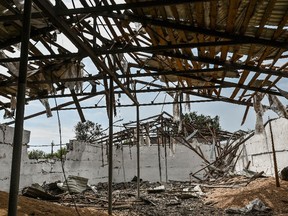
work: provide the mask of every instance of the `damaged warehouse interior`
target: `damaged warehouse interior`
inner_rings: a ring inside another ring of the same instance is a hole
[[[286,215],[288,198],[288,146],[287,72],[288,44],[288,2],[284,0],[121,0],[0,0],[0,109],[3,116],[0,127],[0,165],[1,169],[0,186],[0,215],[188,215],[225,215],[236,214],[259,215]],[[101,109],[109,121],[107,131],[89,144],[75,139],[67,144],[67,154],[59,159],[40,160],[28,158],[29,138],[31,132],[24,130],[24,123],[33,118],[57,116],[61,135],[60,111],[64,115],[69,110],[77,113],[80,122],[87,122],[91,117],[84,112],[89,109],[93,113]],[[240,130],[233,132],[223,130],[216,124],[220,119],[204,118],[200,121],[192,112],[194,103],[203,103],[210,107],[215,101],[244,107],[243,118],[239,125],[244,125],[252,112],[255,117],[255,129],[248,131]],[[116,130],[115,117],[121,107],[133,108],[134,121],[124,120],[120,130]],[[171,114],[165,111],[150,113],[149,117],[141,117],[141,107],[171,106]],[[276,117],[265,122],[263,116],[266,111],[273,112]],[[163,101],[156,100],[160,94],[166,94]],[[41,108],[36,110],[31,104],[38,102]],[[184,112],[184,108],[190,110],[190,115]]]

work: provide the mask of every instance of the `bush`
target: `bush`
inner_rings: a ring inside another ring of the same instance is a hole
[[[63,156],[67,154],[67,150],[64,146],[62,149],[61,147],[58,151],[57,149],[57,153],[56,151],[53,155],[57,158],[61,159],[61,156],[63,159]]]
[[[28,156],[29,159],[45,159],[46,157],[46,156],[45,152],[41,150],[37,150],[33,149],[32,151],[29,151]]]
[[[49,159],[56,158],[61,159],[61,155],[63,159],[63,156],[67,154],[67,150],[64,146],[64,148],[59,149],[54,153],[53,154],[49,153],[45,153],[44,151],[40,150],[35,150],[29,151],[28,156],[29,159]]]

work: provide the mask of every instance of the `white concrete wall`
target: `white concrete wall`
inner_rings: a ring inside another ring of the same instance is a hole
[[[12,145],[13,141],[14,133],[14,128],[4,125],[0,125],[0,143],[4,144],[8,144]],[[30,131],[26,131],[24,130],[22,139],[22,143],[24,144],[28,144],[30,140]]]
[[[75,175],[88,178],[90,184],[95,184],[99,182],[106,182],[108,179],[108,174],[107,151],[106,146],[102,148],[79,142],[72,142],[73,149],[67,153],[64,165],[66,175]],[[242,147],[244,148],[236,166],[236,171],[241,172],[248,162],[251,161],[249,169],[255,171],[264,171],[266,175],[274,175],[271,145],[271,139],[269,125],[267,125],[265,134],[256,135],[249,139]],[[27,145],[23,145],[21,170],[20,185],[20,189],[33,183],[53,182],[59,180],[64,181],[61,163],[60,161],[52,160],[28,160]],[[203,165],[201,158],[188,148],[182,145],[175,145],[175,152],[173,155],[167,145],[167,180],[173,180],[186,181],[190,180],[189,173],[199,170]],[[131,181],[132,178],[137,175],[136,146],[130,147],[126,146],[122,149],[118,149],[114,148],[113,155],[113,167],[114,171],[113,182],[120,182]],[[0,125],[0,186],[0,190],[5,191],[9,191],[11,163],[12,159],[12,154],[13,128]],[[154,182],[160,181],[160,177],[158,155],[158,145],[140,146],[140,157],[141,179]],[[279,171],[286,166],[288,166],[288,119],[278,119],[271,122],[275,146],[277,154],[278,169]],[[162,145],[160,149],[161,155],[161,165],[162,181],[166,181],[165,153]],[[209,158],[211,146],[204,145],[200,147],[204,153],[206,158]],[[23,144],[29,143],[29,132],[24,131]],[[201,177],[202,173],[197,176]]]
[[[202,159],[196,154],[193,151],[182,145],[175,145],[175,151],[174,155],[167,146],[167,180],[190,181],[189,173],[198,171],[204,165]],[[137,175],[137,167],[136,146],[130,147],[126,146],[122,149],[116,149],[114,157],[114,181],[119,182],[131,181],[132,178]],[[142,179],[154,182],[160,181],[160,174],[158,154],[158,145],[153,145],[151,146],[140,146],[140,175]],[[165,149],[162,145],[160,148],[160,155],[161,173],[162,181],[166,181],[165,153]],[[210,154],[210,146],[204,144],[201,148],[207,159]],[[197,175],[200,177],[203,175],[203,171]]]
[[[64,164],[64,168],[66,175],[73,175],[85,177],[89,179],[89,184],[95,184],[108,181],[108,174],[107,151],[106,146],[100,147],[93,146],[89,144],[73,141],[71,143],[72,149],[67,153]],[[25,187],[35,183],[43,184],[43,182],[54,182],[58,180],[64,181],[61,163],[59,160],[31,160],[28,158],[27,145],[23,145],[20,182],[20,191]],[[176,145],[176,149],[175,154],[170,154],[167,146],[167,175],[168,180],[177,180],[184,181],[189,180],[189,173],[194,172],[201,168],[202,164],[202,160],[196,154],[186,147],[181,145]],[[119,182],[130,181],[137,174],[136,151],[136,146],[130,147],[124,147],[123,150],[114,148],[113,155],[113,170],[114,168],[113,182]],[[7,127],[4,133],[0,134],[0,139],[6,143],[0,143],[0,191],[9,191],[12,154],[13,148],[11,144],[12,138],[13,128]],[[153,182],[160,181],[158,157],[158,147],[155,145],[151,146],[140,146],[141,179]],[[162,181],[166,181],[165,155],[163,146],[161,146],[161,161]],[[201,149],[207,156],[209,151],[209,145]],[[25,143],[29,143],[29,133],[25,131]]]
[[[106,151],[104,148],[103,161],[102,165],[102,149],[85,143],[81,143],[73,142],[73,151],[68,152],[64,161],[64,168],[66,175],[74,175],[88,178],[90,184],[95,184],[101,181],[107,181],[108,176],[107,167],[107,160]],[[27,146],[23,146],[22,155],[22,159],[20,177],[20,187],[19,185],[20,192],[25,187],[35,183],[43,184],[43,182],[54,182],[58,180],[64,181],[61,162],[62,161],[53,159],[49,160],[30,160],[28,157]],[[0,175],[0,191],[9,191],[11,167],[12,155],[13,150],[12,145],[5,144],[1,144],[0,163],[1,174]]]
[[[250,160],[251,162],[249,169],[250,170],[259,172],[264,171],[266,175],[274,175],[274,166],[272,154],[272,148],[271,135],[269,125],[268,123],[265,128],[265,134],[257,134],[245,142],[245,143],[240,149],[240,151],[243,146],[243,151],[236,165],[236,171],[241,172],[247,165]],[[284,118],[280,118],[272,121],[271,123],[276,153],[278,167],[278,171],[281,171],[284,167],[288,166],[288,120]]]

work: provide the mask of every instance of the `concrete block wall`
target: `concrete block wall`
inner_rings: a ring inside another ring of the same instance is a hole
[[[108,174],[107,151],[106,146],[95,146],[82,142],[72,141],[68,146],[69,151],[64,161],[64,168],[66,175],[73,175],[85,177],[89,179],[88,184],[95,184],[108,181]],[[40,185],[44,183],[54,182],[58,180],[64,181],[64,177],[62,171],[61,161],[57,160],[32,160],[28,158],[27,145],[23,145],[20,182],[19,190],[21,191],[24,187],[29,186],[33,183],[39,183]],[[175,155],[170,153],[167,147],[167,176],[168,180],[173,180],[186,181],[190,180],[189,173],[199,170],[203,164],[199,156],[186,147],[181,145],[176,145]],[[136,145],[130,148],[128,146],[121,149],[115,147],[113,151],[113,182],[121,182],[130,181],[137,174],[136,151]],[[154,182],[160,181],[158,155],[158,146],[154,145],[150,146],[140,146],[140,157],[141,179]],[[0,143],[0,170],[0,191],[9,191],[10,178],[12,155],[13,148],[11,144],[11,138],[9,144],[5,143]],[[163,145],[160,150],[162,181],[166,180],[165,154]],[[201,147],[203,152],[208,155],[210,146]],[[6,131],[13,132],[13,128],[6,128]],[[0,140],[8,140],[6,136]],[[29,141],[29,136],[23,140]],[[30,133],[25,133],[27,137]]]
[[[4,125],[0,125],[0,149],[1,147],[0,154],[0,171],[1,169],[0,176],[0,190],[7,191],[10,183],[11,164],[12,160],[12,151],[13,147],[12,146],[14,134],[14,128]],[[28,144],[30,139],[30,132],[28,131],[24,131],[23,133],[23,137],[22,156],[21,160],[22,162],[21,166],[21,170],[23,170],[25,166],[25,163],[28,161],[27,146],[26,144]]]
[[[107,181],[108,177],[107,164],[107,157],[105,152],[104,156],[100,148],[85,143],[77,142],[72,142],[73,150],[67,153],[66,158],[64,161],[64,168],[66,175],[74,175],[88,178],[90,184],[95,184],[101,181]],[[29,186],[33,183],[39,183],[40,185],[46,182],[64,181],[64,176],[62,170],[62,166],[61,161],[52,159],[46,160],[42,159],[40,160],[28,159],[27,145],[23,145],[22,152],[19,190],[21,191],[24,187]],[[1,150],[0,157],[0,190],[9,192],[11,166],[13,146],[9,144],[5,144],[1,143],[0,146]],[[102,155],[103,155],[103,162],[102,159]]]
[[[239,149],[243,148],[242,153],[235,167],[236,171],[240,173],[247,165],[249,161],[251,162],[249,168],[250,170],[259,172],[264,171],[266,175],[274,176],[274,166],[272,152],[271,132],[270,131],[269,124],[267,124],[265,128],[265,133],[261,134],[257,134],[245,142],[243,146]],[[278,167],[278,171],[281,171],[284,167],[288,166],[288,120],[284,118],[280,118],[271,121],[271,124],[276,153]]]
[[[4,125],[0,125],[0,143],[4,144],[8,144],[12,145],[13,141],[14,133],[14,128]],[[24,130],[22,140],[23,144],[28,144],[30,140],[30,131],[28,131]]]
[[[187,181],[191,180],[190,179],[189,173],[198,171],[204,165],[202,159],[196,154],[193,151],[182,145],[175,145],[175,154],[171,153],[171,151],[167,146],[167,180]],[[160,161],[161,169],[159,168],[158,149],[158,145],[153,145],[151,146],[140,146],[140,175],[143,180],[147,180],[153,182],[160,181],[160,169],[161,171],[161,181],[166,181],[165,150],[163,146],[160,147]],[[114,181],[119,182],[131,181],[132,178],[137,175],[137,160],[136,153],[137,151],[136,146],[129,148],[128,146],[124,146],[122,150],[121,148],[115,150],[114,161]],[[208,158],[211,146],[207,145],[202,145],[201,148],[206,158]],[[203,175],[203,171],[197,176],[200,177]]]
[[[64,163],[64,167],[66,175],[73,175],[85,177],[89,179],[89,184],[96,184],[99,182],[107,182],[108,178],[108,174],[107,151],[106,146],[95,146],[85,143],[74,141],[67,146],[70,150],[67,154]],[[274,175],[274,170],[272,156],[271,139],[269,125],[267,125],[264,134],[258,134],[247,140],[243,147],[242,153],[236,165],[236,171],[240,173],[250,160],[251,162],[249,169],[255,171],[264,171],[266,175]],[[59,180],[64,181],[61,163],[59,160],[32,160],[28,159],[27,146],[23,144],[20,184],[20,190],[34,183],[53,182]],[[175,145],[175,152],[173,155],[167,146],[167,180],[190,181],[189,173],[197,171],[203,166],[202,159],[192,151],[183,145]],[[130,181],[137,173],[136,146],[130,147],[126,146],[122,148],[115,147],[113,151],[113,182],[119,182]],[[9,191],[11,163],[12,159],[12,154],[13,128],[2,126],[0,132],[0,171],[0,190],[5,191]],[[143,180],[147,180],[153,182],[160,181],[160,172],[158,156],[158,145],[153,145],[149,146],[140,146],[140,175]],[[281,118],[272,121],[272,125],[273,135],[277,156],[278,167],[279,171],[286,166],[288,166],[288,120]],[[161,145],[160,149],[161,181],[166,181],[165,148]],[[205,157],[208,158],[211,154],[211,146],[207,145],[200,145]],[[25,132],[23,138],[24,144],[29,143],[29,132]],[[200,172],[199,177],[204,174]]]

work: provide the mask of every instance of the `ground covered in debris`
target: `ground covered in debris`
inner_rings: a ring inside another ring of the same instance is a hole
[[[257,198],[265,204],[266,211],[254,211],[246,213],[245,215],[288,215],[288,181],[281,181],[281,187],[275,187],[275,178],[261,178],[253,179],[241,176],[223,178],[220,180],[200,183],[184,182],[170,182],[165,184],[144,182],[141,182],[141,198],[137,200],[136,193],[136,183],[132,182],[113,184],[113,215],[122,216],[135,215],[156,216],[201,215],[205,216],[214,215],[227,215],[236,214],[235,210],[245,207],[248,203]],[[19,209],[19,215],[77,215],[73,201],[74,200],[81,215],[107,215],[107,183],[100,183],[92,189],[89,189],[82,193],[76,194],[72,196],[66,193],[60,194],[60,200],[56,203],[20,196]],[[0,192],[0,215],[7,215],[7,209],[8,197],[7,193]]]
[[[218,183],[217,186],[221,187],[221,183],[224,188],[214,188],[209,191],[205,200],[205,202],[215,207],[225,209],[233,207],[243,207],[253,200],[257,198],[261,200],[266,206],[271,208],[271,212],[275,215],[288,215],[288,181],[280,181],[280,187],[276,187],[275,179],[270,177],[268,178],[258,178],[250,182],[246,183],[245,178],[237,177],[235,182],[235,178],[229,179],[225,181]]]

